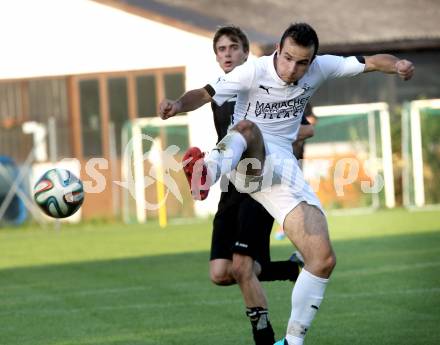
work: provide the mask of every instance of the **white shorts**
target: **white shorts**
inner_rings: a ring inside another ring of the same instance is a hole
[[[229,177],[239,191],[248,193],[257,201],[264,206],[266,210],[270,213],[282,227],[286,217],[301,201],[317,207],[324,213],[320,202],[315,193],[305,180],[297,161],[293,154],[291,146],[272,138],[265,137],[266,157],[263,172],[261,176],[249,176],[244,174],[244,170],[240,169],[240,165],[228,175]]]

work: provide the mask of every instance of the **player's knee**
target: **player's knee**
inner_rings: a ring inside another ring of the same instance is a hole
[[[334,269],[336,265],[336,257],[333,251],[327,255],[319,260],[319,264],[317,265],[317,269],[319,273],[320,276],[329,277]]]
[[[248,142],[255,139],[256,137],[261,135],[258,127],[254,122],[247,120],[240,120],[234,127],[235,130],[239,132],[245,137]]]
[[[254,273],[253,268],[253,259],[249,258],[244,259],[246,260],[234,259],[231,269],[231,273],[234,279],[239,283],[243,281],[248,280],[251,278]]]
[[[239,283],[247,279],[249,275],[249,271],[248,273],[244,268],[245,267],[235,266],[233,264],[232,271],[232,275],[237,282]]]
[[[328,275],[330,275],[334,269],[336,265],[336,256],[333,252],[326,258],[325,263],[325,267],[328,273]]]
[[[245,119],[240,121],[234,126],[234,129],[240,132],[245,132],[254,130],[254,129],[256,126],[254,122]]]
[[[234,283],[234,278],[225,271],[223,270],[211,270],[210,273],[210,280],[216,285],[225,286],[230,285]]]

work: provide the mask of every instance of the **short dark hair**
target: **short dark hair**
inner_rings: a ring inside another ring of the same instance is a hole
[[[316,32],[309,24],[305,23],[296,23],[290,25],[285,31],[282,36],[280,42],[280,50],[282,50],[286,38],[290,38],[294,40],[294,42],[301,46],[305,47],[309,47],[314,46],[314,52],[311,60],[316,56],[319,46],[319,42],[318,37]]]
[[[223,26],[219,28],[216,32],[214,36],[213,43],[213,48],[215,53],[217,53],[216,49],[216,45],[218,41],[222,36],[226,35],[231,41],[242,44],[244,52],[249,52],[249,41],[246,35],[240,28],[236,26],[231,25],[229,26]]]

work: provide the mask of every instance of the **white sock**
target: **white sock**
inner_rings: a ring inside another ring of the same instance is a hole
[[[304,337],[308,328],[309,328],[318,310],[323,299],[326,286],[328,282],[328,279],[318,277],[303,269],[298,277],[292,292],[292,309],[290,318],[288,324],[286,339],[290,345],[302,345],[304,341]]]
[[[223,175],[233,170],[238,165],[243,153],[247,148],[247,143],[242,134],[232,129],[217,145],[204,160],[206,165],[210,181],[212,185]]]

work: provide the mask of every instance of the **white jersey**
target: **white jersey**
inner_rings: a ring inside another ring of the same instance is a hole
[[[356,57],[344,57],[328,55],[316,56],[305,75],[297,82],[293,84],[286,84],[278,75],[274,66],[275,53],[270,56],[264,56],[237,67],[229,73],[221,77],[215,82],[210,84],[215,92],[213,99],[219,106],[237,94],[237,99],[231,126],[243,119],[247,119],[257,124],[266,140],[273,138],[290,147],[291,143],[296,139],[302,116],[307,103],[313,94],[325,80],[329,79],[356,75],[364,71],[365,64],[359,62]]]

